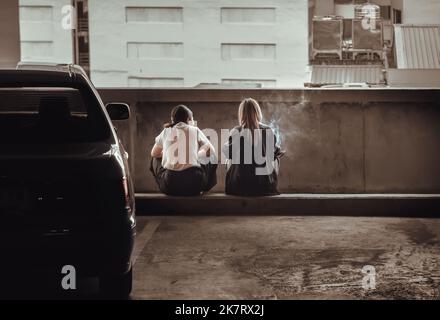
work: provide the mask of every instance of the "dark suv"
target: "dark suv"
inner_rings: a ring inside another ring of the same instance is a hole
[[[126,153],[111,121],[129,119],[129,108],[126,104],[115,103],[104,105],[95,89],[82,68],[72,65],[19,65],[16,70],[0,70],[0,291],[7,296],[13,288],[23,292],[45,290],[62,294],[85,290],[94,283],[102,292],[121,297],[129,296],[132,285],[132,256],[136,226],[133,188]]]

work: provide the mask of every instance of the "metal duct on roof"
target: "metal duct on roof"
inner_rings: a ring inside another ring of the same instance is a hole
[[[315,84],[325,85],[351,83],[358,83],[379,84],[383,83],[383,75],[382,71],[383,67],[380,65],[314,65],[312,68],[312,83]]]
[[[440,25],[395,25],[395,39],[397,62],[397,67],[400,69],[440,69]]]

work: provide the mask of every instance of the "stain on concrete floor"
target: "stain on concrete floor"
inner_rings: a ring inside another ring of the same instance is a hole
[[[440,299],[440,219],[369,218],[353,217],[161,217],[140,219],[160,221],[160,225],[143,249],[135,266],[133,299]],[[376,271],[376,290],[365,290],[362,286],[362,268],[366,265],[374,266]]]

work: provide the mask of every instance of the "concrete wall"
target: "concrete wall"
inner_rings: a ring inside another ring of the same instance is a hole
[[[388,85],[391,87],[397,87],[414,88],[418,87],[423,88],[440,88],[440,69],[388,69],[387,76]]]
[[[403,4],[404,0],[392,0],[391,3],[392,8],[398,10],[403,11],[404,4],[403,6]]]
[[[20,59],[20,46],[19,23],[19,15],[18,0],[2,0],[0,4],[0,68],[11,68],[15,67]]]
[[[438,147],[440,140],[440,91],[422,90],[308,90],[302,91],[284,90],[123,90],[101,89],[105,101],[124,101],[130,103],[134,115],[130,121],[116,124],[131,156],[131,162],[134,172],[137,192],[157,192],[156,187],[148,170],[149,155],[155,136],[162,130],[162,124],[168,120],[170,109],[178,103],[184,103],[191,107],[201,128],[231,128],[237,124],[236,115],[239,102],[244,97],[252,96],[259,100],[264,112],[266,121],[279,126],[283,135],[283,147],[288,152],[282,162],[279,186],[282,192],[315,193],[339,192],[346,193],[382,192],[411,193],[440,193],[440,151]],[[215,190],[220,192],[224,190],[225,169],[222,165],[218,172],[219,183]]]
[[[440,24],[440,1],[436,0],[404,0],[403,17],[403,24]]]
[[[60,63],[73,63],[72,30],[65,30],[62,25],[62,21],[66,14],[61,11],[63,7],[71,4],[71,0],[20,0],[20,24],[21,46],[22,50],[21,59],[23,61]]]
[[[308,2],[304,0],[270,0],[263,3],[259,0],[206,0],[202,1],[188,0],[89,0],[91,47],[91,73],[93,82],[100,87],[192,87],[202,83],[232,83],[237,85],[251,81],[259,82],[268,87],[302,87],[305,79],[308,60]]]

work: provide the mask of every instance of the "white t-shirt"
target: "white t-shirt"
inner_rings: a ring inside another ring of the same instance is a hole
[[[207,144],[214,150],[211,143],[200,129],[194,126],[190,126],[182,121],[171,128],[166,128],[155,138],[155,144],[163,149],[162,166],[166,169],[176,171],[181,171],[193,167],[200,167],[200,163],[198,154],[200,147]]]

